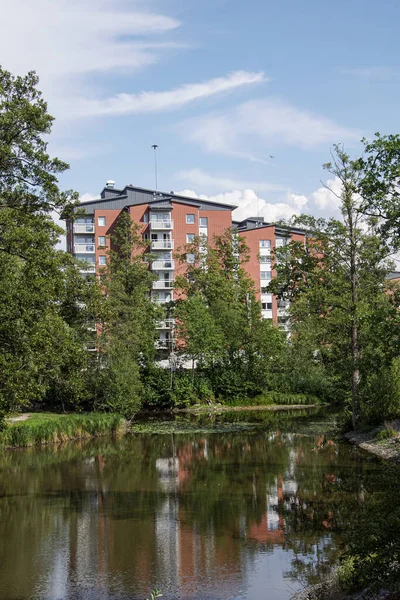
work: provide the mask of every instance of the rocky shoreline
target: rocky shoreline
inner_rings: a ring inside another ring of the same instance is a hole
[[[388,423],[385,427],[381,427],[366,433],[350,432],[343,435],[344,439],[348,442],[357,446],[382,459],[398,463],[400,463],[400,419]],[[386,439],[379,439],[379,434],[386,431],[391,431],[393,436]]]

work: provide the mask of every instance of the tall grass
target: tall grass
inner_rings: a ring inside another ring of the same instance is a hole
[[[125,420],[118,414],[89,413],[81,415],[35,415],[30,419],[8,425],[5,430],[0,432],[0,448],[22,447],[63,442],[73,439],[82,439],[106,435],[115,435],[124,431],[125,427]]]
[[[322,404],[319,398],[315,396],[307,394],[297,394],[271,391],[262,394],[253,398],[248,398],[231,400],[226,400],[222,403],[231,406],[272,406],[276,405],[289,406],[300,405],[305,406],[309,405]]]

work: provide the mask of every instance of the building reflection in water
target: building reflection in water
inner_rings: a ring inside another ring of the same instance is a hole
[[[41,453],[33,454],[9,472],[1,465],[4,496],[0,500],[0,534],[9,544],[0,548],[0,598],[29,598],[35,595],[47,598],[144,598],[152,587],[158,586],[167,598],[245,598],[250,582],[264,576],[265,585],[281,586],[273,598],[287,597],[286,576],[294,590],[299,560],[315,566],[317,552],[325,552],[327,561],[334,555],[335,509],[324,504],[323,495],[328,485],[331,495],[341,476],[337,448],[313,439],[277,432],[273,434],[248,436],[231,434],[203,436],[144,436],[99,446],[98,452],[82,460],[79,456],[35,469],[33,488],[29,474],[30,463]],[[278,553],[285,568],[267,575],[259,567],[259,561]],[[15,559],[18,555],[24,574],[15,581]],[[90,444],[83,450],[91,454],[94,446]]]

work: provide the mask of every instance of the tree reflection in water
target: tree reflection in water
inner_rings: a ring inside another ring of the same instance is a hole
[[[329,570],[343,547],[343,536],[369,499],[368,480],[379,467],[376,463],[363,460],[353,449],[339,445],[327,435],[314,436],[291,433],[297,426],[269,420],[268,425],[252,431],[168,434],[141,434],[115,441],[107,440],[50,448],[5,453],[0,460],[0,537],[8,542],[0,545],[0,598],[30,598],[35,595],[45,598],[144,598],[152,587],[158,586],[167,598],[258,598],[254,582],[263,585],[271,589],[270,598],[289,598],[288,591],[317,580]]]

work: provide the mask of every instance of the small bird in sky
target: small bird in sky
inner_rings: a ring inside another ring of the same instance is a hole
[[[272,159],[276,158],[274,156],[270,155],[270,158]]]

